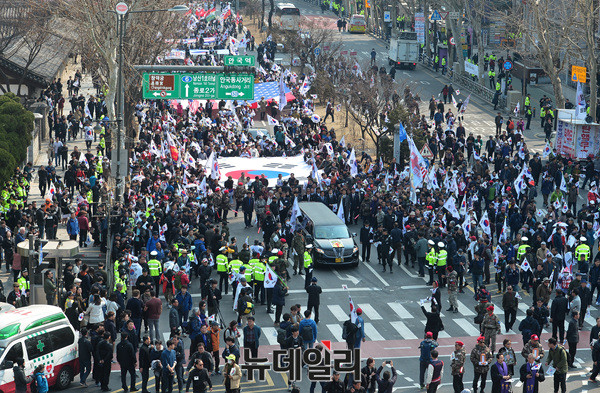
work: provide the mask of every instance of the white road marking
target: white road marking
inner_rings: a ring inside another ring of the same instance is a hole
[[[343,327],[338,324],[328,324],[326,325],[338,343],[344,341],[342,337],[342,328]]]
[[[377,272],[375,270],[369,263],[363,263],[363,265],[367,267],[384,286],[389,286],[389,285],[385,279]]]
[[[473,311],[463,303],[461,301],[457,301],[459,308],[459,313],[465,316],[474,316],[477,314]]]
[[[263,335],[267,340],[270,346],[271,345],[278,345],[277,338],[277,331],[275,328],[271,327],[262,327]]]
[[[398,333],[401,337],[403,339],[407,340],[411,339],[415,339],[419,338],[406,326],[406,324],[400,321],[394,321],[389,323],[392,325],[392,326]]]
[[[407,319],[414,318],[413,314],[408,311],[404,306],[397,302],[392,302],[388,303],[389,307],[402,319]]]
[[[342,322],[346,321],[349,317],[347,313],[343,310],[341,306],[337,305],[327,305],[327,306],[332,314],[341,322]]]
[[[480,332],[478,328],[474,327],[472,323],[463,318],[454,319],[457,325],[461,328],[466,332],[468,336],[479,336]]]
[[[381,320],[383,319],[380,314],[376,311],[374,307],[367,303],[368,304],[361,304],[359,305],[363,312],[368,318],[370,320]]]
[[[382,341],[386,340],[384,338],[371,323],[364,323],[364,325],[365,335],[370,339],[374,341]]]

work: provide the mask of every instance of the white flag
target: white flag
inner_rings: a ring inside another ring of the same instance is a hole
[[[344,210],[343,205],[343,199],[341,198],[339,203],[337,211],[337,215],[341,220],[345,222]]]
[[[280,122],[276,119],[267,114],[268,123],[269,125],[278,126],[280,125]]]
[[[567,191],[566,180],[563,173],[561,171],[561,180],[560,189],[561,191],[566,193]]]
[[[341,147],[345,147],[346,146],[345,139],[345,135],[344,135],[339,142],[339,144]]]
[[[273,271],[269,265],[270,264],[266,264],[265,266],[266,268],[265,273],[264,284],[264,288],[274,288],[277,282],[278,278],[277,274]]]
[[[358,168],[354,148],[353,148],[347,162],[350,168],[350,173],[352,177],[355,177],[358,173]]]
[[[296,197],[293,204],[292,209],[290,221],[290,223],[292,231],[296,231],[298,224],[298,218],[302,215],[300,210],[299,207],[297,197]]]
[[[457,219],[460,218],[460,214],[456,207],[456,202],[453,196],[450,196],[446,202],[443,207],[450,212],[450,214]]]
[[[586,104],[585,97],[583,93],[582,85],[581,84],[579,80],[577,84],[576,101],[576,118],[579,119],[585,119],[587,114],[586,113]]]
[[[287,101],[285,91],[285,87],[284,74],[282,73],[280,77],[279,84],[279,110],[282,111],[286,105]]]
[[[482,217],[479,223],[480,226],[483,230],[488,236],[491,236],[491,231],[490,224],[487,211],[483,211],[485,212],[482,215]]]

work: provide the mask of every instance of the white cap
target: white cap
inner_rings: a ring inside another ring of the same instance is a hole
[[[585,242],[588,240],[586,238],[582,236],[581,238],[580,236],[580,240],[581,242]]]
[[[445,246],[443,242],[438,242],[438,247],[444,248],[443,247]]]
[[[431,245],[435,245],[435,242],[432,240],[428,240],[428,244]]]
[[[525,242],[529,240],[528,239],[526,236],[523,236],[521,240]]]
[[[157,251],[151,251],[150,254],[152,256],[157,256],[158,255]]]

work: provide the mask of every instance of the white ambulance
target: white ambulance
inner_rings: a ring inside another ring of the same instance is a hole
[[[78,349],[78,334],[73,328],[65,315],[59,307],[43,305],[34,305],[5,311],[0,311],[0,393],[13,393],[15,389],[13,366],[18,358],[23,358],[25,362],[25,376],[31,376],[35,368],[41,364],[45,365],[44,372],[50,387],[54,386],[58,389],[64,389],[68,387],[79,370]]]

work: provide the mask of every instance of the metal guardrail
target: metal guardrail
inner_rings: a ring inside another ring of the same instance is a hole
[[[470,76],[464,75],[448,70],[447,74],[445,75],[453,84],[465,89],[487,102],[491,103],[496,92],[472,80]],[[432,58],[422,54],[418,57],[421,63],[433,70],[434,68]],[[500,108],[506,108],[507,103],[506,96],[500,94],[497,107]]]

